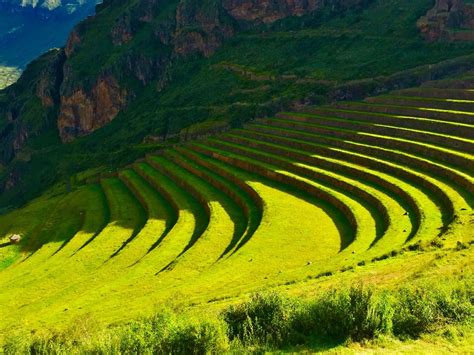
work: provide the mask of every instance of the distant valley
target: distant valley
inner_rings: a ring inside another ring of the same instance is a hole
[[[39,1],[35,0],[0,0],[0,88],[4,87],[16,80],[24,67],[32,60],[50,48],[59,47],[64,44],[68,34],[74,25],[82,19],[93,13],[97,0],[70,0],[66,1],[54,0]]]

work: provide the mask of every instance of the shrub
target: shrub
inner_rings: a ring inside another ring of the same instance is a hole
[[[237,306],[232,306],[223,313],[223,317],[228,326],[230,340],[239,339],[244,345],[253,344],[276,346],[281,345],[287,341],[290,335],[290,320],[294,306],[289,300],[275,293],[260,293],[253,296],[249,301]]]
[[[344,340],[350,338],[356,341],[373,338],[377,335],[383,333],[389,333],[391,326],[392,306],[387,297],[383,295],[376,298],[371,289],[360,286],[353,287],[348,290],[333,290],[326,293],[319,298],[309,304],[306,310],[302,313],[297,321],[297,326],[298,331],[306,335],[313,335],[319,337],[327,337],[337,340]]]
[[[196,354],[221,353],[229,349],[226,324],[221,321],[214,321],[204,320],[206,321],[195,322],[181,326],[172,337],[169,346],[169,353],[178,354]]]
[[[459,289],[455,289],[448,292],[439,292],[435,295],[436,299],[437,306],[445,322],[448,323],[461,322],[474,316],[474,306],[469,300],[468,296],[463,290]]]
[[[171,312],[164,310],[158,313],[154,316],[150,318],[140,320],[126,325],[117,329],[116,332],[118,339],[120,353],[143,353],[162,352],[168,349],[168,340],[176,329],[176,318]]]
[[[456,250],[459,251],[463,250],[468,249],[468,246],[464,243],[460,241],[457,241],[456,246]]]
[[[455,329],[452,325],[473,319],[474,313],[474,292],[471,279],[464,278],[442,286],[422,285],[418,287],[403,288],[396,292],[373,293],[373,289],[359,286],[328,291],[309,301],[291,300],[276,293],[256,293],[250,300],[239,305],[230,307],[222,313],[222,318],[189,318],[184,315],[178,315],[173,311],[164,310],[149,318],[142,319],[132,323],[105,329],[91,319],[76,320],[73,327],[60,332],[52,332],[44,330],[40,333],[32,334],[23,330],[13,331],[3,340],[0,353],[11,354],[59,354],[82,353],[105,354],[152,354],[156,353],[179,354],[196,354],[221,353],[229,350],[229,341],[232,341],[232,351],[245,352],[256,349],[269,350],[290,346],[313,344],[321,340],[326,344],[330,341],[344,341],[348,339],[360,341],[373,339],[380,335],[394,335],[400,338],[415,338],[426,332],[443,327],[449,332]]]
[[[394,335],[401,337],[417,337],[422,333],[449,323],[459,323],[471,318],[474,314],[474,308],[472,300],[472,288],[466,289],[460,286],[454,286],[450,285],[445,288],[431,288],[427,286],[414,289],[401,289],[394,317]]]
[[[158,353],[181,354],[198,354],[215,353],[224,351],[228,349],[227,333],[225,325],[222,321],[215,320],[211,321],[209,320],[191,321],[184,317],[178,319],[174,314],[165,311],[150,319],[143,320],[124,326],[118,333],[120,353],[132,353],[147,354]]]
[[[395,312],[393,322],[393,330],[395,335],[403,338],[406,337],[417,337],[422,333],[427,331],[437,320],[438,315],[435,302],[426,289],[417,288],[419,289],[409,289],[405,288],[400,290],[397,303],[395,308]]]

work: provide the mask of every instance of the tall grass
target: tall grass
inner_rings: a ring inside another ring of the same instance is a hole
[[[296,320],[295,329],[306,336],[314,336],[320,338],[329,338],[338,341],[342,341],[349,339],[356,341],[375,338],[379,334],[386,334],[390,332],[391,328],[393,312],[393,305],[390,300],[389,295],[385,293],[379,295],[375,295],[373,289],[365,288],[361,286],[340,290],[331,290],[321,296],[315,300],[309,302],[304,306]]]
[[[254,294],[248,301],[226,308],[219,317],[196,315],[192,317],[169,310],[162,310],[151,317],[123,325],[105,329],[90,320],[75,322],[74,326],[65,331],[45,334],[13,333],[6,336],[1,352],[8,354],[68,354],[83,353],[106,354],[126,354],[130,353],[147,354],[163,353],[176,354],[202,354],[235,351],[290,349],[295,346],[310,348],[316,344],[339,344],[349,341],[361,342],[375,339],[381,336],[389,336],[401,339],[416,338],[423,334],[439,330],[444,327],[472,321],[474,314],[474,289],[471,280],[464,279],[447,285],[434,287],[430,285],[407,287],[390,291],[380,291],[362,286],[329,290],[312,299],[289,298],[275,292]]]
[[[228,326],[230,340],[238,339],[243,345],[265,345],[273,347],[282,345],[288,342],[291,331],[292,319],[295,315],[296,303],[276,293],[260,293],[253,296],[249,301],[236,306],[232,306],[223,312],[223,318]]]

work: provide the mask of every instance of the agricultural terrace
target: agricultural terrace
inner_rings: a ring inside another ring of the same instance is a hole
[[[443,245],[454,248],[457,243],[470,244],[474,238],[474,89],[474,82],[453,80],[446,84],[404,90],[358,102],[340,102],[326,107],[308,107],[299,112],[282,112],[275,117],[259,119],[244,127],[206,139],[169,147],[95,184],[83,185],[67,194],[52,192],[21,209],[0,217],[0,301],[3,311],[0,328],[20,323],[33,327],[62,322],[91,313],[107,324],[152,312],[157,304],[179,299],[190,305],[234,297],[266,287],[290,284],[367,264],[403,250],[414,250],[421,245]],[[15,233],[23,237],[19,244],[10,244],[8,237]]]

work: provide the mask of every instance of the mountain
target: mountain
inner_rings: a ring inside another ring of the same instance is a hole
[[[27,11],[31,9],[51,11],[58,10],[64,13],[72,13],[90,5],[91,1],[85,0],[69,0],[65,1],[57,0],[45,0],[41,1],[35,0],[1,0],[0,3],[9,6],[11,12]]]
[[[93,14],[96,0],[75,0],[71,1],[49,0],[42,1],[0,0],[0,88],[14,81],[21,70],[31,61],[49,49],[63,46],[69,33],[74,25],[87,16]]]
[[[426,77],[402,72],[424,65],[433,64],[472,53],[473,44],[469,41],[423,38],[419,20],[434,8],[431,0],[406,1],[346,0],[316,1],[283,1],[209,0],[202,2],[176,0],[164,2],[155,0],[125,1],[108,0],[97,6],[97,14],[80,23],[71,33],[64,48],[48,52],[28,67],[19,82],[2,93],[0,107],[0,161],[3,166],[0,179],[3,192],[0,202],[5,205],[28,198],[50,184],[81,170],[99,166],[117,167],[171,139],[178,139],[184,128],[194,131],[209,127],[237,126],[254,117],[269,115],[286,108],[340,98],[353,98],[422,81]],[[460,60],[461,65],[430,66],[433,76],[445,75],[465,66],[469,60]],[[458,7],[443,8],[437,5],[440,14],[459,11]],[[350,89],[339,89],[340,85],[348,85]],[[394,19],[388,25],[384,18]]]

